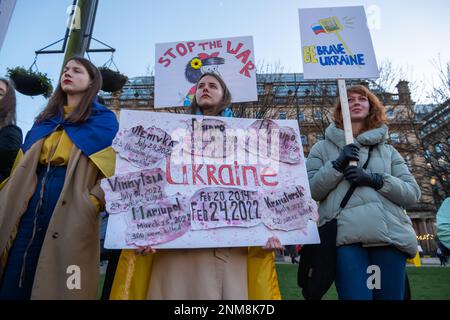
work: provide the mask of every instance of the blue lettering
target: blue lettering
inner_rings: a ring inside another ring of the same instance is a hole
[[[322,49],[323,48],[327,48],[324,46],[317,46],[317,54],[319,55],[323,55],[324,53]]]
[[[364,56],[364,54],[358,54],[356,55],[344,55],[338,56],[340,55],[323,56],[319,57],[319,61],[320,65],[324,66],[339,65],[365,65]]]

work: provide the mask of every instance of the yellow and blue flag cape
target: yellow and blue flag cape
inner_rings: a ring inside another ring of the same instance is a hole
[[[59,126],[63,128],[71,140],[86,156],[90,157],[96,153],[110,147],[113,140],[118,130],[118,122],[114,113],[104,106],[96,102],[92,103],[92,112],[89,118],[84,123],[72,123],[65,120],[63,113],[50,119],[37,123],[36,122],[26,136],[22,148],[24,154],[36,141],[49,135]]]

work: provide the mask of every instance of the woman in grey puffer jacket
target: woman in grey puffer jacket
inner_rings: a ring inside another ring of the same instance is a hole
[[[363,86],[355,86],[348,89],[348,99],[355,143],[345,145],[341,108],[339,101],[334,112],[334,122],[326,129],[325,140],[320,141],[312,147],[306,163],[312,196],[319,203],[320,226],[336,217],[338,226],[337,235],[337,263],[336,286],[340,299],[403,299],[406,259],[415,256],[417,249],[417,240],[412,224],[403,207],[417,202],[420,197],[420,189],[401,156],[395,148],[386,143],[388,132],[384,108],[376,96]],[[339,205],[353,182],[358,186],[343,210]],[[374,146],[366,169],[361,168],[368,158],[369,146]],[[358,166],[349,166],[349,161],[358,161]]]

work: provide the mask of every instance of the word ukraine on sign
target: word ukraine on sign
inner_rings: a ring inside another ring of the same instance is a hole
[[[193,230],[208,229],[231,226],[242,227],[251,227],[261,223],[261,212],[259,209],[258,192],[244,190],[236,188],[205,188],[196,192],[191,199],[190,203],[192,218],[192,223],[191,227]]]
[[[302,48],[304,75],[304,79],[340,79],[363,78],[377,78],[379,73],[363,6],[355,6],[353,7],[317,8],[309,9],[299,9],[300,29]]]
[[[211,72],[219,74],[227,85],[235,102],[256,101],[257,99],[255,62],[252,37],[239,37],[203,40],[195,40],[179,42],[156,44],[155,79],[155,108],[182,106],[189,106],[195,94],[196,84],[202,75],[207,72]]]

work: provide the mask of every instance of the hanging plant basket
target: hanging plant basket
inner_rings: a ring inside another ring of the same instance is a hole
[[[18,67],[14,68],[7,68],[7,76],[14,82],[16,90],[21,93],[25,95],[32,96],[42,95],[46,98],[50,97],[52,93],[53,89],[50,79],[47,76],[47,74],[26,69],[22,67]]]
[[[99,71],[101,72],[103,80],[102,90],[106,92],[113,92],[121,90],[123,86],[124,86],[128,79],[128,77],[124,75],[119,72],[106,67],[99,67]]]

